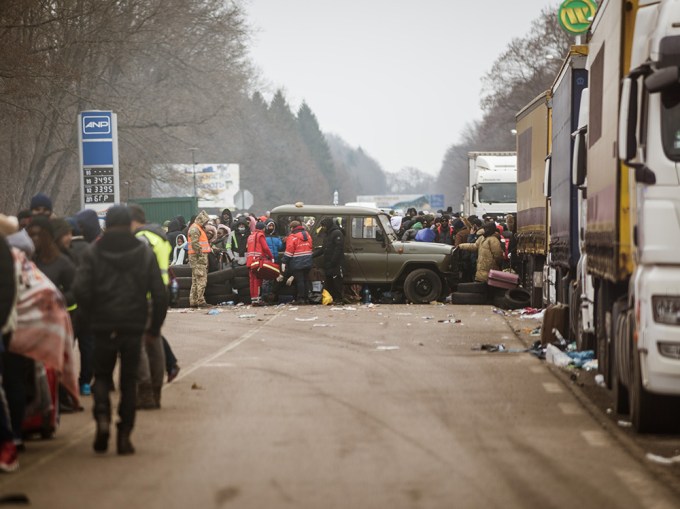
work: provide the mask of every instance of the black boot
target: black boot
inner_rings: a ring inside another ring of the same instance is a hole
[[[135,453],[135,450],[130,440],[131,430],[118,424],[117,443],[117,453],[120,455],[130,455]]]
[[[100,453],[105,453],[108,448],[108,443],[110,435],[110,419],[106,417],[98,417],[96,420],[97,427],[95,439],[93,446],[95,452]]]

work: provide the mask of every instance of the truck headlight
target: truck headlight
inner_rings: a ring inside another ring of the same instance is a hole
[[[680,325],[680,296],[653,296],[652,299],[653,314],[655,322],[671,325]]]
[[[675,359],[680,359],[680,343],[660,342],[658,344],[659,352],[662,356]]]

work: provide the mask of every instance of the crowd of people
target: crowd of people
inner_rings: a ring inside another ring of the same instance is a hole
[[[49,197],[41,193],[33,196],[29,208],[12,217],[0,215],[0,323],[3,333],[0,396],[0,471],[10,472],[18,469],[18,452],[23,449],[27,401],[39,391],[32,385],[47,379],[44,368],[58,372],[60,411],[82,411],[81,398],[92,396],[96,431],[93,449],[100,454],[108,451],[113,413],[110,400],[115,364],[120,359],[119,400],[115,450],[122,455],[135,453],[131,438],[137,409],[160,409],[162,386],[177,377],[180,367],[171,347],[161,331],[171,296],[172,265],[190,265],[192,278],[189,306],[199,308],[208,306],[204,296],[208,273],[228,267],[247,266],[250,282],[250,304],[257,307],[265,304],[274,284],[295,287],[295,303],[309,303],[314,258],[323,257],[319,265],[327,291],[334,302],[348,302],[343,268],[345,233],[341,225],[332,218],[323,218],[315,231],[324,241],[315,248],[309,225],[293,219],[282,233],[268,212],[260,216],[241,214],[233,217],[229,208],[213,219],[203,210],[188,222],[180,215],[162,225],[148,224],[144,210],[136,205],[111,207],[107,212],[102,230],[97,212],[85,208],[72,217],[57,217]],[[402,215],[391,212],[391,225],[400,240],[443,243],[459,248],[463,280],[486,282],[489,271],[513,267],[515,232],[514,217],[508,216],[505,223],[496,223],[492,218],[464,217],[449,210],[430,214],[410,209]],[[80,363],[76,374],[73,345],[78,344]]]

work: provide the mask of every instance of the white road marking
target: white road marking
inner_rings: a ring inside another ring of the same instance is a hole
[[[230,367],[234,367],[237,365],[233,363],[224,362],[220,363],[219,362],[215,362],[213,363],[208,363],[203,366],[204,367],[212,367],[221,368]]]
[[[605,432],[601,431],[593,430],[588,430],[586,431],[581,431],[581,434],[588,444],[592,447],[608,447],[610,444],[609,440]]]
[[[568,415],[583,415],[584,413],[582,408],[578,405],[574,403],[558,403],[558,406],[563,414]]]
[[[546,392],[556,394],[565,392],[564,391],[562,387],[561,387],[559,383],[553,382],[546,382],[542,384]]]

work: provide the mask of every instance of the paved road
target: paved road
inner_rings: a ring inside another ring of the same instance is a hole
[[[140,412],[133,440],[138,452],[134,457],[97,456],[90,450],[94,428],[88,411],[66,416],[55,440],[30,442],[19,473],[0,477],[0,493],[26,493],[34,507],[143,508],[485,508],[671,508],[680,506],[679,499],[645,463],[637,460],[574,396],[565,382],[529,353],[492,353],[472,350],[478,344],[503,342],[511,349],[523,347],[513,332],[514,325],[484,306],[393,306],[336,310],[326,307],[222,308],[217,316],[196,312],[170,312],[165,330],[182,362],[181,376],[163,391],[163,410]],[[463,323],[441,323],[459,318]]]

